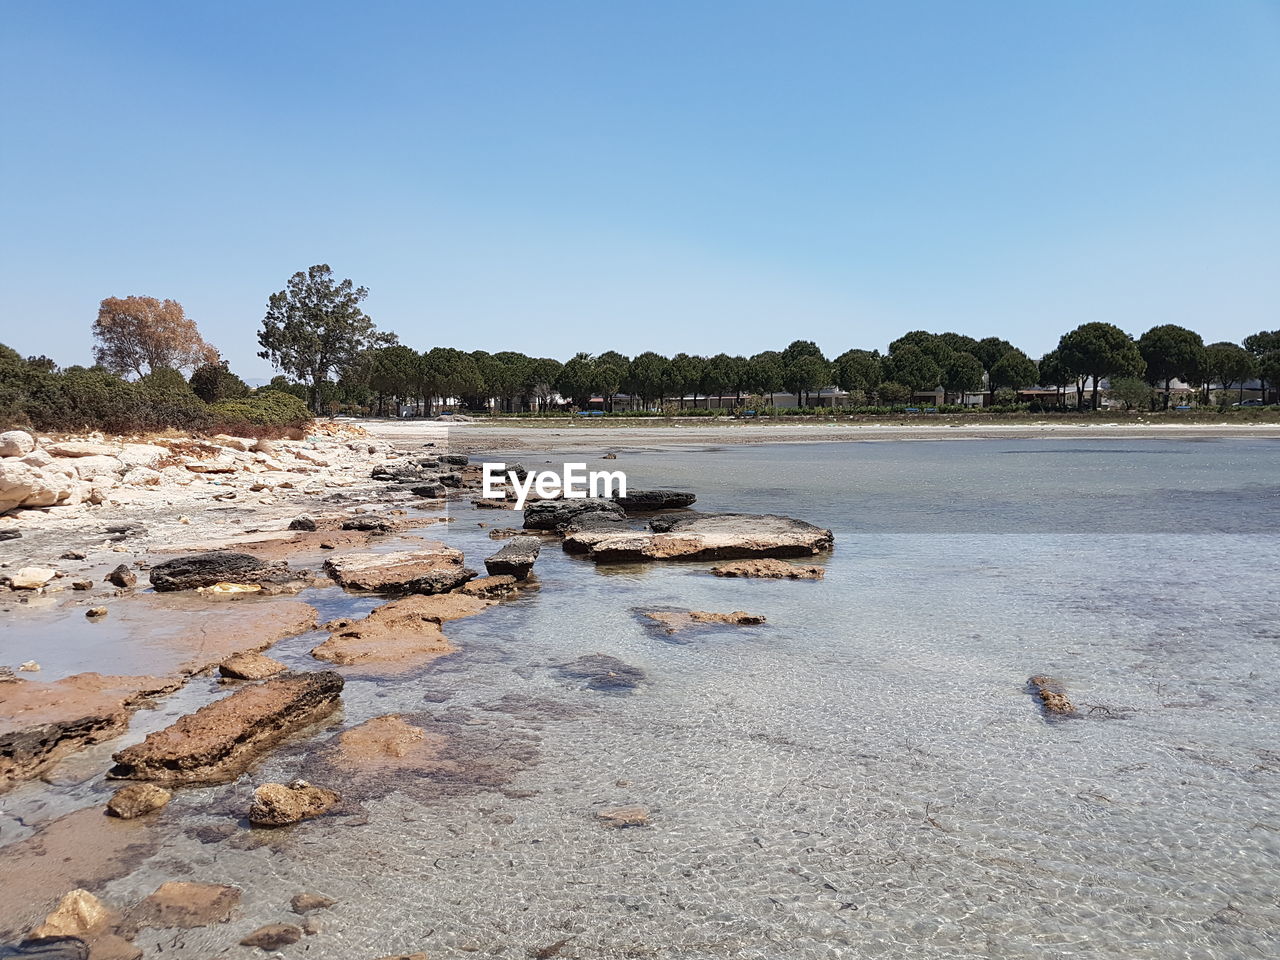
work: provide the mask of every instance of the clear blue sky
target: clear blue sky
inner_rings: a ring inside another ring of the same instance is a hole
[[[1,342],[71,364],[90,357],[89,327],[101,297],[143,294],[178,299],[243,376],[270,376],[254,341],[266,300],[294,271],[321,261],[370,288],[369,314],[408,343],[565,356],[576,350],[751,352],[810,337],[832,355],[852,346],[879,347],[913,327],[1007,337],[1037,356],[1080,321],[1109,320],[1136,334],[1156,323],[1185,323],[1215,341],[1280,326],[1280,3],[1270,0],[1125,0],[656,2],[156,3],[0,0]]]

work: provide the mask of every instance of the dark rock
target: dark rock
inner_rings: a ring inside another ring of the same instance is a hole
[[[116,766],[107,773],[110,777],[168,782],[219,782],[234,778],[248,763],[293,732],[330,714],[338,705],[344,679],[334,670],[288,674],[242,689],[181,718],[167,728],[148,735],[142,742],[115,753]]]
[[[364,531],[376,533],[388,533],[392,531],[394,525],[388,517],[366,514],[347,519],[341,525],[341,530],[352,531]]]
[[[0,529],[0,541],[4,541],[22,538],[22,534],[20,530],[16,528],[6,528],[4,529]]]
[[[453,466],[466,466],[470,461],[469,456],[458,454],[446,454],[439,457],[441,463]]]
[[[451,472],[438,475],[438,482],[447,487],[456,489],[463,487],[463,476],[459,473]]]
[[[139,523],[122,523],[118,524],[107,525],[104,529],[104,533],[113,541],[119,541],[134,535],[140,535],[146,533],[146,527]]]
[[[441,483],[436,482],[432,483],[425,483],[411,487],[410,490],[414,495],[427,499],[439,499],[446,495],[446,487]]]
[[[536,501],[527,504],[524,509],[524,519],[523,526],[528,529],[554,530],[561,533],[570,523],[578,520],[587,514],[611,515],[625,520],[625,511],[618,503],[612,500],[600,498],[578,498]]]
[[[669,509],[686,508],[696,502],[696,495],[688,492],[660,489],[661,490],[631,491],[624,497],[615,498],[617,503],[629,512],[642,512]]]
[[[93,580],[77,580],[72,582],[72,589],[78,591],[85,591],[92,590],[94,586]]]
[[[212,586],[218,583],[253,584],[283,584],[297,582],[303,575],[299,572],[290,570],[285,562],[270,563],[248,554],[225,552],[208,552],[178,558],[158,564],[150,571],[150,582],[156,591],[163,592],[194,589]]]
[[[586,688],[601,691],[622,691],[634,689],[646,678],[645,672],[640,668],[627,664],[615,657],[603,654],[594,654],[581,657],[573,661],[560,665],[559,670],[562,675],[571,679],[586,680]]]
[[[78,937],[63,936],[28,939],[15,947],[9,949],[2,955],[7,957],[24,958],[31,960],[90,960],[90,946],[87,941]]]
[[[486,571],[492,576],[501,575],[511,575],[522,581],[527,577],[539,555],[541,543],[536,537],[517,537],[508,541],[494,554],[485,560]]]
[[[130,589],[137,585],[137,575],[124,564],[120,564],[114,569],[104,578],[104,582],[108,582],[122,589]]]
[[[86,559],[86,555],[84,552],[75,550],[70,550],[63,553],[60,557],[60,559],[67,560],[82,560]]]
[[[301,516],[291,521],[288,527],[289,530],[294,531],[313,532],[317,530],[317,524],[315,520],[309,516]]]

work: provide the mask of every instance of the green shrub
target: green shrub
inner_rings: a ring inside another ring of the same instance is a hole
[[[268,388],[263,388],[245,397],[224,401],[210,406],[210,413],[216,424],[231,432],[243,427],[265,427],[281,429],[305,427],[311,421],[311,415],[303,401],[291,394]]]

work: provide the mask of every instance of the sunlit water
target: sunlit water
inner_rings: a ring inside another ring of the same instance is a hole
[[[288,898],[304,889],[338,898],[320,933],[282,951],[287,956],[371,958],[401,951],[522,957],[565,939],[559,957],[954,957],[1257,958],[1280,956],[1280,601],[1277,597],[1280,446],[1270,442],[977,442],[798,445],[619,454],[632,486],[694,489],[701,509],[783,513],[833,528],[837,542],[823,582],[730,581],[708,575],[709,564],[597,567],[546,546],[536,569],[543,588],[446,628],[461,650],[406,678],[350,677],[341,714],[311,738],[293,742],[234,785],[182,790],[157,825],[167,839],[157,854],[102,893],[125,904],[172,878],[231,883],[245,889],[244,906],[232,924],[183,933],[143,932],[139,944],[180,958],[220,954],[259,924],[292,920]],[[322,782],[316,749],[338,729],[387,713],[405,713],[449,737],[463,763],[454,779],[345,784],[355,805],[334,816],[265,834],[237,823],[255,783],[304,776]],[[65,764],[64,786],[27,785],[6,798],[4,809],[36,818],[106,798],[100,771],[119,740]],[[634,612],[660,606],[765,614],[766,626],[715,628],[670,639],[642,625]],[[597,651],[644,669],[649,680],[630,693],[598,693],[560,675],[555,665]],[[425,531],[461,546],[474,566],[498,546],[478,524],[515,525],[518,515],[453,506],[454,524]],[[1026,689],[1031,674],[1056,676],[1083,712],[1079,719],[1047,723]],[[157,711],[139,714],[129,741],[221,691],[200,679]],[[636,803],[652,808],[650,826],[611,831],[593,819],[601,807]],[[328,617],[371,607],[330,588],[303,595]],[[271,654],[308,669],[315,633],[279,644]]]

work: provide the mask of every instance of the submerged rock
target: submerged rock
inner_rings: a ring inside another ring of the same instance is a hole
[[[525,507],[523,514],[523,526],[527,529],[561,531],[572,522],[578,520],[586,514],[603,514],[625,519],[625,511],[616,501],[602,498],[578,498],[574,499],[545,500],[529,502]]]
[[[160,885],[153,893],[139,903],[131,913],[131,919],[141,926],[190,929],[228,921],[241,899],[241,890],[233,886],[192,882],[170,881]]]
[[[115,778],[152,780],[162,782],[217,782],[232,778],[262,753],[296,730],[331,713],[338,705],[344,679],[334,671],[288,674],[245,688],[205,706],[114,755],[116,765],[107,774]]]
[[[601,691],[622,691],[635,689],[647,676],[641,668],[630,665],[613,656],[598,653],[584,656],[560,665],[559,672],[567,678],[587,681],[586,688]]]
[[[291,908],[293,912],[300,915],[317,910],[326,909],[338,902],[334,899],[320,894],[308,892],[300,892],[291,898]]]
[[[667,634],[675,634],[683,630],[700,625],[758,625],[766,622],[766,617],[739,611],[728,613],[719,613],[700,611],[654,611],[641,613],[641,615],[664,629]]]
[[[117,790],[107,804],[108,813],[122,819],[133,819],[162,808],[169,803],[172,797],[170,791],[151,783],[137,783],[127,785]]]
[[[290,924],[269,924],[260,927],[239,941],[240,945],[257,947],[265,951],[271,951],[297,942],[303,937],[303,932],[300,927]]]
[[[1028,682],[1033,695],[1038,698],[1045,714],[1057,717],[1075,716],[1077,712],[1076,708],[1067,696],[1060,682],[1053,678],[1041,675],[1030,677]]]
[[[648,533],[629,533],[593,541],[587,552],[590,558],[599,562],[646,562],[660,560],[701,560],[805,556],[832,549],[833,534],[806,522],[776,515],[711,514],[655,518]]]
[[[340,802],[341,796],[337,792],[312,785],[302,780],[295,780],[289,784],[271,783],[264,784],[255,789],[253,801],[248,813],[248,818],[253,825],[276,827],[294,823],[322,815]]]
[[[825,576],[825,568],[821,566],[796,564],[776,559],[759,559],[732,562],[713,567],[710,572],[716,576],[734,578],[799,579],[820,580]]]
[[[687,508],[697,501],[696,495],[690,492],[662,489],[657,490],[643,490],[628,491],[627,496],[616,497],[616,502],[627,512],[648,512],[669,509]]]
[[[462,552],[437,541],[427,541],[417,550],[385,553],[351,553],[331,558],[324,563],[324,570],[344,588],[370,591],[431,594],[449,591],[474,577],[476,572],[463,565],[464,557]]]
[[[649,824],[650,808],[640,805],[632,805],[604,809],[597,812],[596,817],[604,826],[614,828],[624,828],[642,826]]]
[[[405,663],[422,662],[455,650],[441,629],[441,623],[477,614],[490,606],[490,601],[477,597],[454,593],[426,596],[413,596],[383,604],[362,620],[354,621],[339,620],[328,625],[332,631],[329,639],[312,650],[312,655],[319,659],[345,666],[378,662]]]
[[[150,570],[150,582],[157,592],[168,592],[211,587],[221,584],[286,584],[299,582],[306,575],[292,570],[284,563],[270,563],[248,554],[215,551],[181,557],[158,564]]]
[[[485,560],[486,571],[491,575],[510,575],[522,581],[528,576],[540,552],[541,543],[535,536],[513,538],[507,542],[495,553]]]

